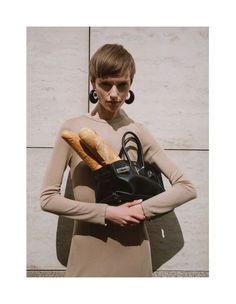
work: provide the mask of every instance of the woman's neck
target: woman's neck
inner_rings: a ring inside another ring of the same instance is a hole
[[[108,111],[103,107],[99,104],[97,104],[95,108],[92,110],[91,114],[92,116],[96,116],[100,118],[101,119],[108,120],[112,120],[117,118],[123,115],[121,109],[119,109],[115,112]]]

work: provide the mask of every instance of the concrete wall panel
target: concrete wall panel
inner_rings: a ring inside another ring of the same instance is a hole
[[[52,146],[55,135],[61,123],[66,119],[87,111],[88,72],[87,70],[88,62],[88,28],[28,28],[27,35],[27,96],[28,100],[27,119],[28,124],[27,133],[27,142],[28,146]]]
[[[187,175],[194,183],[196,187],[198,195],[197,199],[189,202],[175,209],[176,215],[180,224],[184,240],[184,247],[173,258],[163,265],[160,269],[167,270],[208,270],[209,266],[208,256],[209,248],[208,249],[209,241],[208,237],[209,233],[209,211],[208,174],[208,152],[204,151],[167,151],[171,158],[185,171]]]

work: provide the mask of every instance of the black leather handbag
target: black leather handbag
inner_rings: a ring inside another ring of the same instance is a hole
[[[160,170],[144,161],[143,150],[139,138],[133,132],[127,131],[122,138],[122,147],[119,156],[126,158],[107,165],[106,165],[94,172],[96,203],[106,203],[112,205],[119,205],[125,202],[129,202],[137,199],[141,199],[145,200],[162,192],[165,191]],[[132,162],[129,154],[131,150],[135,150],[137,157],[135,161]]]

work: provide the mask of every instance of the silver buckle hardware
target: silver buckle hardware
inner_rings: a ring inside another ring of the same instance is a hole
[[[130,167],[128,166],[123,166],[125,167],[117,168],[116,170],[118,174],[124,173],[129,171],[130,169]]]

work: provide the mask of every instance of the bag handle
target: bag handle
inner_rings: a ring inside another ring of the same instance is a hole
[[[136,134],[130,131],[126,131],[128,132],[125,132],[122,138],[122,147],[119,155],[121,158],[123,153],[124,154],[131,167],[136,170],[139,175],[141,173],[139,172],[145,169],[144,161],[143,150],[143,149],[140,141]],[[131,161],[129,154],[127,145],[130,141],[134,142],[136,144],[137,150],[137,158],[136,165],[135,167],[134,162]],[[127,135],[132,135],[128,137],[127,136]]]

